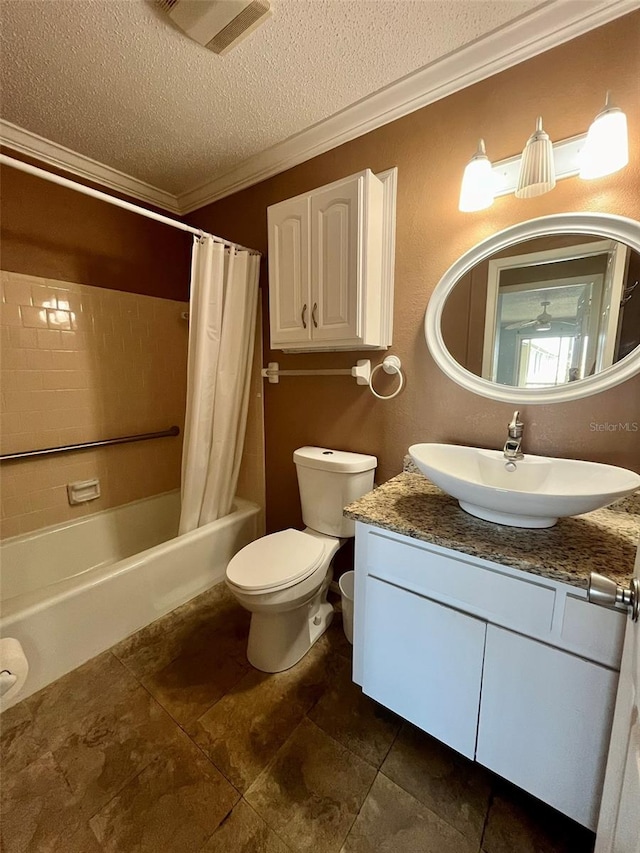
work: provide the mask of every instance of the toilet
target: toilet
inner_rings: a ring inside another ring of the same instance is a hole
[[[244,547],[229,562],[226,572],[226,583],[238,602],[252,614],[247,651],[248,660],[257,669],[267,672],[278,672],[288,669],[298,662],[331,624],[334,609],[327,600],[327,593],[332,577],[333,558],[340,547],[355,534],[355,523],[342,515],[343,508],[372,489],[377,460],[375,456],[308,446],[295,451],[293,457],[296,468],[305,530],[288,529],[265,536]]]

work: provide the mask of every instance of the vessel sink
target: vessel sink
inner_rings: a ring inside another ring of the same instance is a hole
[[[458,500],[460,507],[472,515],[488,521],[516,527],[547,528],[555,525],[559,517],[579,515],[604,507],[640,489],[640,476],[626,469],[593,462],[529,455],[514,463],[507,463],[502,451],[435,443],[424,443],[411,446],[408,453],[421,472],[444,491]]]

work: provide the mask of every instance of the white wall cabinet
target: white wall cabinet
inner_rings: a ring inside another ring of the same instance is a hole
[[[268,208],[269,262],[269,291],[271,348],[289,351],[367,349],[387,348],[391,343],[392,333],[395,197],[396,169],[377,176],[367,170],[306,194],[282,202]]]
[[[360,523],[356,527],[356,574],[354,644],[354,679],[369,695],[460,752],[486,766],[591,829],[596,826],[611,727],[625,623],[625,612],[590,606],[584,590]]]

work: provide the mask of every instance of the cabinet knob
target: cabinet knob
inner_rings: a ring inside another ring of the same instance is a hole
[[[318,307],[317,303],[314,303],[312,310],[312,318],[313,324],[315,328],[318,328],[317,311]]]
[[[619,586],[612,580],[593,571],[590,575],[588,591],[588,599],[591,603],[610,607],[620,603],[630,610],[632,621],[638,621],[640,606],[640,580],[633,578],[627,588]]]
[[[307,310],[307,306],[306,302],[303,306],[301,314],[301,318],[303,327],[305,330],[307,327],[306,316]]]

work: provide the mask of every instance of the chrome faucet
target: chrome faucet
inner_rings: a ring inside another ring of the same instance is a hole
[[[504,457],[510,462],[514,462],[525,458],[521,448],[524,428],[524,424],[519,418],[519,411],[515,411],[511,421],[508,425],[508,437],[504,445]]]

